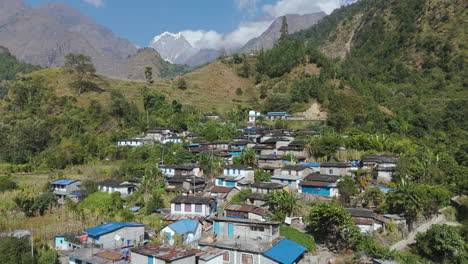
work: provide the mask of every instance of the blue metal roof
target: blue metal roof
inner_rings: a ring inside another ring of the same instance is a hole
[[[298,163],[297,165],[301,166],[314,167],[318,167],[316,168],[320,167],[320,163],[308,162],[300,162],[302,163]]]
[[[82,231],[90,235],[97,236],[112,232],[125,227],[141,227],[146,225],[140,223],[120,222],[112,222],[104,224]]]
[[[63,180],[58,180],[51,183],[54,184],[67,185],[77,182],[77,180],[67,180],[61,179]]]
[[[129,209],[129,210],[133,212],[137,212],[141,207],[136,206]]]
[[[182,235],[189,232],[195,233],[196,230],[199,223],[199,221],[197,220],[182,220],[178,221],[168,225],[170,228],[180,235]]]
[[[270,249],[264,253],[264,255],[280,263],[285,264],[291,264],[299,258],[305,252],[307,248],[304,246],[287,239],[284,239],[278,243]]]

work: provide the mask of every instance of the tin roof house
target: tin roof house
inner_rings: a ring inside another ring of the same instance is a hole
[[[137,189],[138,185],[134,183],[128,181],[124,181],[111,179],[108,179],[103,181],[98,184],[98,189],[103,192],[107,192],[107,193],[111,194],[114,192],[118,192],[120,193],[122,197],[126,197],[131,194]]]
[[[127,247],[139,244],[139,243],[144,241],[144,224],[139,223],[121,222],[110,222],[83,231],[88,237],[88,242],[93,244],[105,249],[111,249],[121,247]]]
[[[202,235],[202,227],[201,223],[197,220],[193,220],[185,219],[186,220],[181,220],[170,224],[165,227],[160,231],[161,237],[165,237],[170,245],[174,245],[174,236],[177,235],[181,236],[184,244],[188,244],[200,239]]]
[[[199,250],[182,247],[176,247],[166,244],[148,244],[143,246],[137,247],[131,249],[132,254],[132,258],[131,263],[134,264],[189,264],[196,263],[196,255]]]
[[[317,195],[321,195],[334,197],[339,195],[339,191],[337,187],[337,183],[341,177],[333,175],[325,175],[317,173],[311,173],[299,184],[299,188],[298,192],[301,193]]]
[[[51,185],[51,190],[53,194],[57,197],[57,201],[59,204],[63,204],[66,198],[70,198],[72,201],[77,202],[81,201],[82,195],[80,191],[81,187],[81,181],[75,180],[67,180],[63,179],[61,180],[57,180],[52,182]]]
[[[197,196],[177,196],[171,200],[171,207],[170,214],[163,217],[163,220],[168,221],[175,221],[185,219],[199,220],[203,220],[217,211],[217,206],[216,201],[213,197]]]

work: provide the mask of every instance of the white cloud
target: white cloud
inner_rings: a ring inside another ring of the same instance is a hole
[[[235,0],[236,5],[238,9],[252,8],[256,8],[257,4],[259,0]]]
[[[104,4],[103,0],[83,0],[87,3],[94,5],[96,7],[100,7]]]
[[[209,30],[211,31],[198,30],[196,31],[192,30],[188,30],[182,31],[182,33],[189,43],[194,47],[200,49],[219,49],[223,48],[228,49],[233,49],[238,48],[244,45],[249,40],[258,36],[266,30],[272,21],[260,21],[258,22],[248,22],[240,24],[237,29],[231,32],[224,34],[219,33],[215,31]]]
[[[289,14],[304,14],[316,12],[323,11],[329,14],[335,9],[340,6],[340,0],[280,0],[274,4],[270,5],[266,5],[262,7],[262,10],[271,16],[278,17]]]

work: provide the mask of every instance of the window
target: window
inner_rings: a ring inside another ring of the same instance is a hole
[[[195,212],[202,212],[202,205],[200,204],[196,204],[195,207]]]
[[[264,227],[252,226],[249,228],[253,231],[257,231],[264,232]]]
[[[223,261],[225,262],[229,262],[230,260],[230,256],[229,251],[225,251],[223,254]]]
[[[329,174],[333,175],[332,174],[334,173],[333,169],[329,169]]]
[[[249,254],[242,254],[241,256],[242,262],[240,263],[245,264],[253,264],[253,256]]]
[[[185,204],[185,212],[191,212],[192,211],[191,207],[193,206],[190,204]]]
[[[299,176],[299,171],[296,171],[296,176]]]
[[[291,175],[291,171],[288,171],[288,175]]]
[[[176,202],[175,207],[175,211],[181,211],[181,204],[177,204]]]

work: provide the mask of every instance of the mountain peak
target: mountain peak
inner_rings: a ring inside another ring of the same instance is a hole
[[[184,64],[187,59],[195,54],[198,50],[191,45],[186,39],[181,32],[177,33],[165,32],[153,38],[149,45],[149,47],[153,48],[158,51],[163,58],[167,61],[178,64]]]
[[[181,32],[177,33],[174,33],[168,32],[167,31],[157,36],[155,36],[151,42],[151,44],[157,43],[163,39],[175,39],[173,40],[181,39],[181,38],[185,39]]]

